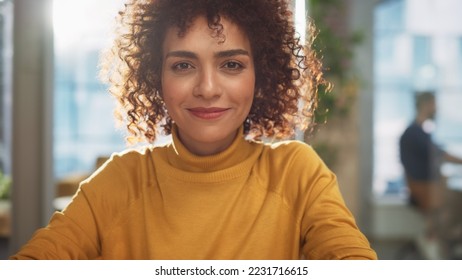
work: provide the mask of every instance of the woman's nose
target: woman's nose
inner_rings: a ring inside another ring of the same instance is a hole
[[[194,96],[199,97],[206,99],[214,98],[221,95],[222,91],[218,75],[218,73],[212,69],[203,69],[199,74],[197,83],[193,93]]]

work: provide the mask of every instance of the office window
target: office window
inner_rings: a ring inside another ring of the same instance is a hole
[[[12,121],[11,117],[12,101],[12,58],[13,52],[12,47],[13,33],[12,35],[13,21],[13,6],[12,1],[0,1],[0,172],[7,175],[11,175],[11,127]]]
[[[373,192],[377,197],[388,196],[407,198],[403,170],[400,163],[398,142],[401,134],[414,117],[414,92],[420,90],[435,90],[437,102],[437,113],[433,138],[442,147],[462,157],[462,112],[459,107],[462,102],[462,38],[462,19],[459,14],[462,9],[462,2],[457,0],[389,0],[378,3],[374,16],[374,120],[374,173]]]
[[[108,156],[113,152],[119,151],[125,147],[124,137],[122,133],[116,130],[113,118],[114,100],[107,91],[106,86],[98,80],[98,63],[100,52],[109,45],[115,17],[123,2],[122,0],[78,0],[54,0],[53,5],[54,37],[54,168],[55,176],[59,178],[74,173],[91,172],[95,165],[96,158],[100,156]]]

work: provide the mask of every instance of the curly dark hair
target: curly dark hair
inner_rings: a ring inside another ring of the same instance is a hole
[[[111,51],[104,57],[102,74],[111,86],[109,90],[118,100],[117,119],[126,124],[129,134],[128,140],[154,142],[160,126],[166,134],[171,134],[172,122],[164,105],[161,92],[162,44],[168,28],[174,26],[179,28],[181,36],[185,34],[196,17],[205,16],[211,29],[215,31],[216,36],[220,36],[222,29],[220,19],[224,17],[236,24],[244,31],[249,38],[254,58],[256,81],[253,102],[250,112],[244,124],[244,131],[257,139],[261,137],[287,138],[293,134],[296,127],[304,130],[313,128],[313,118],[317,103],[317,93],[319,84],[329,84],[324,80],[321,61],[311,47],[317,31],[312,23],[308,24],[308,42],[302,42],[296,33],[291,10],[287,1],[280,0],[128,0],[123,10],[119,12],[116,36]]]

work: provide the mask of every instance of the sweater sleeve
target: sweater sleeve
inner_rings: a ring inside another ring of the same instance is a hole
[[[43,260],[50,259],[59,260],[82,259],[94,259],[99,255],[98,250],[98,238],[95,221],[92,211],[84,191],[79,191],[64,212],[55,212],[48,225],[44,228],[37,230],[29,241],[14,255],[9,259],[39,259]]]
[[[368,241],[356,225],[354,217],[345,204],[339,189],[336,177],[325,165],[312,148],[306,145],[300,145],[296,155],[293,158],[293,168],[298,169],[300,190],[298,196],[301,215],[302,250],[305,257],[309,259],[377,259],[376,253],[372,250]]]
[[[127,178],[127,166],[133,165],[133,156],[125,156],[123,160],[119,155],[115,155],[89,178],[81,183],[79,189],[68,206],[61,212],[54,213],[48,225],[36,231],[31,239],[14,255],[9,259],[78,259],[82,260],[99,258],[101,254],[101,244],[103,236],[110,230],[111,224],[120,214],[123,208],[133,197],[129,190],[130,184]]]

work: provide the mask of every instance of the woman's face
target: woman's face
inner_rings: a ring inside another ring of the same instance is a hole
[[[249,113],[252,103],[255,85],[255,76],[253,56],[248,37],[238,26],[225,18],[221,19],[225,41],[213,36],[213,32],[204,17],[198,17],[183,37],[178,37],[178,29],[173,27],[168,30],[163,45],[162,92],[164,101],[169,114],[178,127],[179,137],[183,144],[193,153],[199,155],[210,155],[223,151],[231,144],[239,128],[243,123]]]

